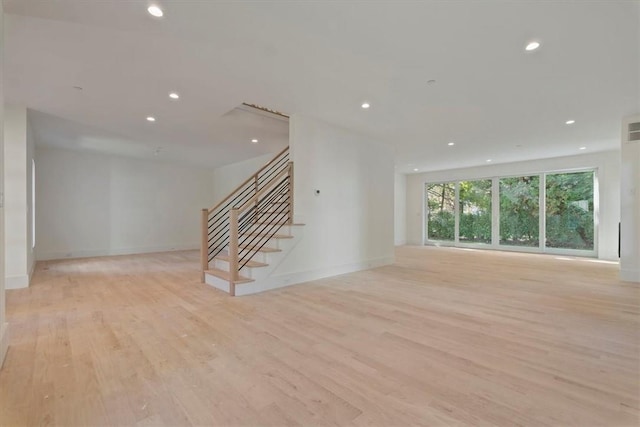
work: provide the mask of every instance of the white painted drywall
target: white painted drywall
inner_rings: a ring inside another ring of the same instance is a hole
[[[30,119],[30,110],[27,110],[26,137],[27,146],[26,157],[26,188],[27,210],[26,214],[27,238],[26,244],[27,260],[27,274],[30,282],[35,266],[35,250],[32,244],[33,240],[33,226],[32,228],[34,205],[33,207],[32,186],[32,173],[35,156],[35,137],[32,125]]]
[[[628,124],[632,122],[640,122],[640,115],[626,118],[623,122],[622,130],[623,134],[621,149],[621,183],[620,190],[621,212],[621,244],[620,275],[623,280],[629,281],[640,282],[640,142],[625,142],[625,134],[628,130]]]
[[[4,135],[4,118],[3,67],[4,37],[4,26],[3,5],[0,1],[0,368],[1,368],[5,358],[8,347],[9,339],[9,326],[6,321],[5,306],[5,283],[4,262],[5,254],[4,231]]]
[[[69,150],[37,147],[36,214],[36,253],[39,260],[72,257],[95,256],[198,248],[200,239],[200,213],[202,208],[212,204],[210,179],[210,170],[167,163],[154,159],[144,160]]]
[[[403,245],[407,243],[406,236],[406,189],[407,177],[405,174],[395,173],[394,200],[394,237],[395,245]]]
[[[394,258],[394,155],[391,148],[369,137],[301,115],[294,115],[290,120],[290,148],[295,170],[294,203],[294,215],[297,222],[305,223],[304,233],[298,244],[275,271],[274,276],[284,276],[291,284],[392,263]]]
[[[225,197],[239,185],[252,175],[259,169],[270,161],[277,153],[271,153],[256,157],[243,161],[227,165],[213,170],[212,177],[212,191],[214,203],[217,203]]]
[[[424,183],[429,182],[462,180],[535,173],[586,168],[598,168],[599,193],[598,257],[602,259],[618,260],[618,225],[620,217],[620,151],[607,151],[597,153],[513,163],[491,165],[469,168],[411,174],[407,176],[407,239],[409,244],[419,245],[423,243],[423,215]]]
[[[5,222],[5,289],[13,289],[27,287],[29,283],[31,268],[29,256],[31,251],[28,242],[28,222],[30,202],[28,198],[27,190],[30,172],[27,137],[27,109],[23,106],[5,106],[4,147]]]

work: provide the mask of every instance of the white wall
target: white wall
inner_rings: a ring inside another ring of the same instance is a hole
[[[640,282],[640,142],[624,142],[626,135],[623,135],[623,140],[621,148],[621,185],[620,189],[621,199],[621,226],[622,234],[621,243],[620,273],[622,280]],[[623,133],[628,132],[628,124],[632,122],[640,122],[640,115],[628,118],[623,121]]]
[[[394,154],[389,147],[369,137],[304,116],[296,115],[290,118],[290,154],[294,164],[295,175],[294,198],[294,214],[296,221],[306,224],[303,236],[296,247],[275,271],[273,275],[288,276],[292,284],[391,263],[394,258]]]
[[[620,217],[620,151],[609,151],[597,153],[513,163],[491,165],[469,168],[413,174],[407,175],[407,240],[409,244],[419,245],[423,244],[423,210],[424,182],[430,182],[462,180],[535,173],[550,171],[586,168],[598,168],[599,200],[598,255],[601,259],[618,260],[618,225]]]
[[[3,185],[4,177],[4,108],[3,85],[3,63],[4,41],[4,28],[3,5],[0,1],[0,368],[4,361],[8,347],[9,337],[8,330],[8,323],[5,322],[6,317],[5,312],[5,283],[4,262],[5,254],[4,231],[4,183]]]
[[[75,151],[36,147],[36,224],[37,258],[41,260],[69,257],[95,256],[198,248],[200,239],[200,210],[212,204],[209,170],[175,165],[154,159],[144,160]]]
[[[33,253],[29,238],[31,203],[30,192],[31,170],[31,163],[33,156],[33,136],[28,124],[26,107],[20,106],[5,106],[4,147],[4,156],[5,168],[4,172],[5,194],[5,280],[5,288],[12,289],[26,287],[29,283],[33,265]]]
[[[26,244],[27,256],[27,274],[29,278],[29,283],[33,273],[36,259],[35,254],[35,250],[32,244],[33,240],[33,229],[32,225],[34,208],[33,203],[32,179],[33,163],[35,159],[35,136],[30,121],[30,113],[27,109],[26,138],[27,143],[26,160],[26,180],[27,216],[26,222],[27,230],[27,240]]]
[[[395,245],[403,245],[407,243],[406,236],[406,189],[407,177],[405,174],[395,173],[394,200],[394,235]]]
[[[214,204],[218,203],[239,185],[252,175],[259,169],[270,161],[277,153],[270,153],[240,162],[228,165],[215,169],[212,174],[212,191]]]

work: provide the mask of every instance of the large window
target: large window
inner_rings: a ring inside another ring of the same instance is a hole
[[[504,248],[571,253],[576,254],[595,255],[595,188],[596,177],[594,171],[562,172],[443,183],[430,183],[426,185],[427,195],[426,240],[465,245],[483,244],[498,248]],[[492,231],[494,225],[499,228]]]
[[[546,176],[546,247],[553,248],[563,248],[587,250],[594,250],[594,205],[593,201],[594,189],[594,172],[581,172],[579,173],[568,173],[550,174]]]
[[[455,234],[455,183],[439,183],[437,184],[427,184],[427,201],[428,205],[427,224],[427,236],[428,240],[443,241],[453,241]]]
[[[500,222],[500,245],[539,247],[539,205],[540,176],[530,176],[503,178],[499,180]]]
[[[459,210],[460,214],[459,227],[459,242],[491,243],[492,234],[491,229],[492,222],[491,197],[492,180],[480,180],[478,181],[464,181],[459,183]]]

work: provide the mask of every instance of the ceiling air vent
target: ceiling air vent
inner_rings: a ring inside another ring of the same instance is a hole
[[[636,122],[634,123],[629,123],[628,128],[628,137],[627,141],[630,142],[635,142],[640,141],[640,122]]]

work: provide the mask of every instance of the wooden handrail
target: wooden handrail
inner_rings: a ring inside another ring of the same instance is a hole
[[[269,180],[269,182],[264,185],[254,196],[237,209],[239,213],[242,213],[249,205],[254,204],[263,193],[270,189],[270,186],[276,181],[281,178],[285,175],[288,175],[292,164],[293,163],[289,162],[286,168],[282,170],[279,174]]]
[[[252,180],[257,180],[259,174],[276,160],[290,148],[288,146],[280,152],[267,163],[263,166],[255,173],[246,180],[232,191],[221,201],[208,210],[209,214],[213,212],[224,203],[234,196],[237,191],[238,191]]]
[[[279,157],[287,151],[289,150],[289,146],[287,146],[266,164],[257,171],[255,175],[258,175],[272,163]]]

